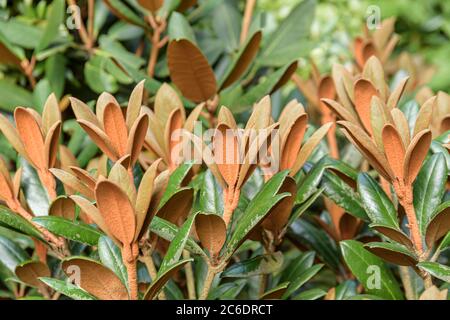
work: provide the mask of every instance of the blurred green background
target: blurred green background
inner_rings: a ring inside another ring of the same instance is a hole
[[[401,37],[394,54],[404,50],[410,53],[422,55],[426,62],[436,66],[436,73],[430,85],[433,90],[442,90],[450,93],[450,1],[434,0],[380,0],[376,1],[356,0],[319,0],[312,29],[314,49],[311,54],[323,72],[327,71],[336,60],[348,57],[350,53],[351,39],[361,34],[370,6],[374,5],[379,7],[382,19],[393,16],[397,17],[395,30]],[[299,1],[295,0],[258,0],[258,9],[268,11],[274,21],[283,19]]]

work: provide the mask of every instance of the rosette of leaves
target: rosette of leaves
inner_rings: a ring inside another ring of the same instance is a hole
[[[199,104],[196,108],[192,110],[187,118],[186,111],[182,102],[177,93],[167,84],[163,84],[156,94],[154,105],[154,111],[147,107],[143,108],[143,112],[149,115],[149,129],[146,134],[145,145],[147,152],[144,160],[151,163],[154,159],[161,158],[166,167],[173,171],[177,166],[183,162],[183,155],[180,151],[183,144],[183,135],[181,130],[185,130],[188,132],[192,132],[200,114],[203,108],[203,104]]]

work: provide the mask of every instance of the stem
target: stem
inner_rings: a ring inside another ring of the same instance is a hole
[[[268,276],[267,274],[263,274],[260,276],[260,280],[259,295],[260,297],[264,295],[266,288],[267,284],[267,280]]]
[[[196,298],[196,294],[195,281],[193,269],[191,263],[187,263],[185,267],[186,278],[187,282],[188,296],[190,300],[195,300]],[[190,259],[190,254],[187,250],[183,250],[183,259]]]
[[[92,48],[92,42],[87,32],[83,21],[80,14],[80,16],[76,17],[75,17],[78,24],[77,23],[78,28],[77,28],[79,35],[81,39],[85,45],[86,48],[89,52]],[[74,0],[66,0],[70,7],[71,6],[77,6],[78,8],[77,2]]]
[[[161,39],[161,35],[165,30],[167,25],[165,19],[158,21],[154,18],[151,13],[148,17],[149,24],[153,27],[153,33],[150,39],[152,46],[151,50],[147,69],[147,73],[149,77],[153,78],[157,61],[159,50],[167,43],[168,39],[167,37]]]
[[[137,262],[138,261],[135,260],[131,261],[124,261],[127,270],[128,276],[128,281],[130,292],[130,299],[133,300],[138,300],[138,295],[137,274]]]
[[[138,294],[137,271],[137,267],[138,249],[139,251],[137,241],[128,245],[124,245],[122,249],[122,253],[123,261],[126,267],[128,276],[128,284],[130,292],[130,300],[138,300]]]
[[[202,291],[200,295],[199,300],[206,300],[208,296],[211,286],[216,274],[216,270],[208,263],[208,268],[205,280],[203,286]]]
[[[226,189],[223,196],[224,198],[224,210],[223,219],[225,223],[227,227],[231,221],[232,216],[234,211],[237,207],[240,194],[240,190],[238,189],[234,189],[234,187],[228,189]]]
[[[157,277],[157,270],[152,257],[150,250],[148,250],[139,258],[141,262],[143,262],[146,267],[149,274],[153,282]],[[165,292],[161,291],[158,296],[159,301],[160,300],[166,300]]]
[[[424,281],[424,285],[425,289],[427,289],[433,286],[432,278],[430,274],[428,273],[426,273],[423,279]]]
[[[90,40],[91,46],[92,47],[94,40],[94,23],[95,5],[95,1],[93,0],[88,0],[88,18],[87,22],[88,36]]]
[[[399,266],[399,270],[401,279],[404,287],[406,299],[409,300],[413,300],[415,299],[415,295],[413,289],[411,285],[411,277],[409,272],[409,268],[406,266]]]
[[[393,181],[394,188],[397,194],[400,203],[403,207],[405,211],[407,218],[408,222],[408,226],[410,230],[410,236],[416,250],[417,254],[420,260],[423,255],[423,248],[422,241],[419,228],[415,211],[413,203],[413,196],[412,185],[410,184],[405,185],[402,181]]]
[[[30,62],[28,59],[25,59],[21,61],[21,67],[23,72],[26,76],[31,85],[32,89],[34,89],[36,85],[36,80],[33,75],[34,65],[35,67],[36,59],[34,55],[33,55]]]
[[[246,2],[244,14],[241,31],[240,40],[240,44],[243,44],[247,38],[253,12],[256,2],[256,0],[247,0]]]

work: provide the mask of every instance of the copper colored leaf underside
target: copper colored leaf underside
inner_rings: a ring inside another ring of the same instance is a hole
[[[62,267],[65,273],[69,276],[77,276],[77,271],[79,276],[80,284],[79,282],[80,287],[101,300],[128,300],[128,295],[127,290],[118,277],[111,270],[96,262],[85,258],[71,258],[62,262]]]
[[[49,215],[62,217],[68,219],[73,220],[75,217],[75,204],[73,200],[69,198],[63,197],[57,197],[52,203],[49,210]]]
[[[138,159],[141,151],[144,144],[148,128],[149,120],[148,116],[146,114],[142,114],[135,122],[131,128],[127,143],[127,153],[130,154],[130,161],[131,165],[134,165]]]
[[[294,164],[299,152],[307,126],[307,122],[308,118],[306,114],[304,114],[295,121],[290,130],[283,145],[282,152],[280,168],[282,170],[286,169],[290,169]]]
[[[136,227],[136,220],[134,210],[126,194],[120,188],[120,187],[109,181],[105,180],[98,183],[95,192],[97,202],[99,210],[109,230],[124,246],[132,243],[134,239]]]
[[[240,167],[239,162],[239,145],[238,140],[234,132],[228,126],[224,124],[220,124],[217,128],[213,139],[214,157],[219,170],[223,178],[229,187],[235,186],[238,176]]]
[[[429,150],[431,143],[432,139],[432,135],[430,130],[423,130],[416,135],[411,142],[406,152],[404,166],[404,174],[405,178],[408,183],[413,183],[418,174],[424,160]]]
[[[371,101],[373,96],[377,95],[377,91],[370,81],[364,79],[360,79],[355,83],[354,88],[354,97],[355,107],[358,114],[366,130],[371,134],[372,132],[371,124],[370,119],[370,111]]]
[[[5,64],[10,64],[18,66],[22,65],[21,64],[21,62],[19,58],[8,48],[2,43],[0,41],[0,63]]]
[[[178,159],[180,155],[179,150],[179,145],[182,141],[182,132],[180,132],[183,126],[183,122],[182,113],[180,109],[176,109],[170,114],[167,125],[165,134],[167,143],[167,150],[169,153],[169,158],[171,163],[177,163]]]
[[[296,61],[292,63],[291,63],[286,70],[279,80],[272,89],[270,93],[272,94],[280,88],[284,86],[291,78],[297,69],[298,65],[298,62]]]
[[[197,47],[186,39],[176,41],[172,41],[169,45],[167,58],[171,79],[182,92],[185,97],[195,102],[200,102],[205,101],[213,97],[217,91],[217,86],[214,73],[205,57]]]
[[[382,138],[384,146],[384,150],[386,155],[387,160],[395,176],[401,180],[404,178],[403,171],[403,165],[405,157],[405,148],[402,140],[398,132],[393,125],[388,124],[384,126],[382,133]]]
[[[138,3],[143,7],[148,10],[152,12],[154,12],[161,8],[164,2],[164,0],[138,0]]]
[[[426,242],[429,247],[432,247],[435,241],[439,240],[439,239],[447,234],[450,229],[450,208],[446,208],[441,212],[436,215],[430,222],[427,227],[426,234]]]
[[[57,158],[58,147],[59,145],[59,140],[61,129],[61,122],[59,121],[53,125],[49,130],[47,136],[45,140],[45,150],[46,162],[47,168],[51,168],[55,166]]]
[[[224,220],[220,216],[213,214],[198,214],[195,220],[195,224],[196,232],[198,236],[203,247],[209,251],[213,256],[217,256],[222,248],[225,242],[226,238],[226,226]]]
[[[28,157],[37,168],[45,168],[46,166],[45,151],[44,142],[41,130],[36,120],[32,114],[27,110],[20,107],[16,109],[14,115],[16,123],[17,130],[19,135],[21,139]]]
[[[89,136],[93,141],[111,160],[116,161],[119,157],[118,151],[113,144],[107,135],[97,127],[93,125],[89,122],[84,120],[79,120],[77,121],[83,129]]]
[[[44,285],[39,281],[38,277],[50,277],[51,275],[50,271],[47,265],[41,262],[33,261],[34,262],[29,262],[22,265],[16,266],[15,273],[20,280],[25,283],[29,285],[35,287],[39,287]]]
[[[220,89],[223,89],[229,86],[239,79],[247,70],[249,66],[252,62],[256,55],[259,49],[260,44],[262,37],[262,32],[258,30],[252,37],[247,44],[240,57],[233,69],[229,74],[222,84]]]
[[[103,114],[103,123],[105,132],[108,136],[115,147],[118,151],[121,156],[126,153],[127,145],[128,134],[125,120],[122,113],[121,108],[117,105],[113,103],[108,103],[104,109]]]

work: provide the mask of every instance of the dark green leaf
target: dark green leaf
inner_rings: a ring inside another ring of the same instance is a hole
[[[104,234],[97,229],[85,223],[78,221],[74,221],[60,217],[56,216],[43,216],[39,217],[34,217],[33,220],[36,223],[42,226],[51,232],[67,239],[83,243],[90,245],[97,245],[99,238]]]
[[[450,267],[434,262],[422,262],[418,264],[419,268],[429,273],[434,277],[444,281],[448,283],[450,283]]]
[[[101,261],[103,265],[104,265],[113,271],[119,278],[126,287],[128,287],[128,279],[126,267],[124,266],[120,249],[111,239],[105,236],[100,236],[98,243],[98,253]]]
[[[386,299],[391,299],[398,300],[403,299],[403,295],[398,284],[390,271],[381,259],[366,250],[360,242],[352,240],[345,240],[340,243],[343,256],[345,261],[352,272],[364,287],[367,293],[379,296]]]
[[[271,254],[260,255],[247,260],[236,263],[224,271],[220,276],[224,278],[228,277],[237,278],[242,278],[249,277],[257,275],[268,274],[276,273],[281,267],[283,263],[283,254],[280,252],[276,252]]]
[[[56,291],[61,293],[66,296],[75,300],[97,300],[97,299],[82,289],[72,284],[62,280],[54,279],[46,277],[41,277],[40,280],[50,287]]]
[[[39,231],[30,223],[19,215],[11,211],[7,208],[3,206],[0,206],[0,222],[5,224],[20,232],[33,237],[42,241],[42,237]]]

